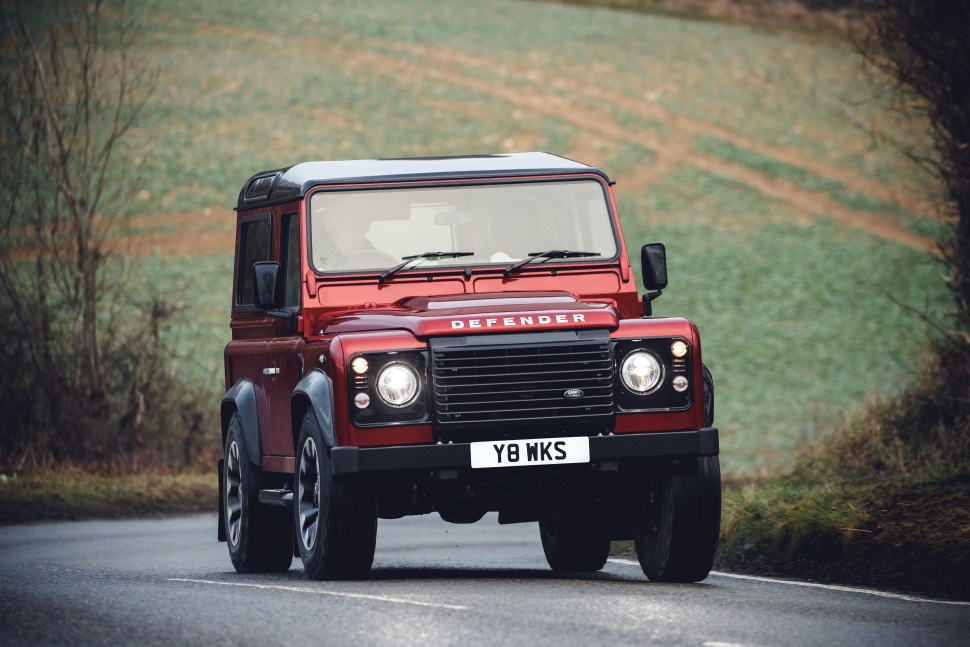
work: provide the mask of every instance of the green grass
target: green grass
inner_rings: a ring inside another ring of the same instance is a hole
[[[667,247],[670,287],[655,304],[655,315],[687,315],[701,328],[704,358],[715,376],[717,421],[722,433],[722,464],[728,474],[756,474],[785,464],[799,445],[812,442],[860,409],[875,392],[892,393],[911,378],[922,347],[924,325],[919,317],[899,304],[930,310],[929,314],[941,317],[947,294],[938,279],[939,266],[919,253],[842,227],[820,216],[802,226],[780,205],[743,186],[689,169],[682,169],[654,188],[620,201],[627,241],[663,241]],[[671,200],[667,184],[683,187],[684,195]]]
[[[704,136],[697,139],[695,143],[695,150],[729,161],[735,161],[747,167],[770,176],[788,180],[801,188],[824,193],[833,199],[851,208],[891,213],[900,213],[897,207],[861,194],[849,191],[842,182],[825,178],[821,178],[800,167],[743,148],[732,143],[713,137]]]
[[[623,176],[640,168],[649,167],[655,163],[656,157],[654,152],[642,146],[631,143],[623,143],[615,149],[612,157],[604,162],[603,166],[611,176]]]
[[[893,393],[909,376],[922,349],[926,325],[894,300],[939,318],[947,301],[938,266],[926,256],[769,199],[749,188],[682,165],[643,190],[626,189],[624,179],[654,165],[665,151],[605,135],[591,127],[600,119],[775,176],[853,207],[894,213],[895,209],[790,165],[710,136],[688,134],[662,112],[720,128],[916,194],[927,189],[904,154],[846,120],[844,106],[904,140],[920,133],[920,125],[898,120],[856,67],[850,46],[835,39],[770,33],[741,26],[554,4],[492,0],[470,3],[362,1],[349,5],[295,0],[285,12],[254,0],[218,4],[172,0],[145,12],[144,54],[159,71],[159,82],[130,144],[151,197],[136,204],[138,214],[200,211],[206,207],[231,208],[244,180],[257,171],[306,160],[546,149],[598,165],[614,176],[628,244],[633,252],[645,241],[667,243],[672,286],[656,304],[657,315],[685,315],[700,325],[705,358],[715,375],[724,467],[728,475],[750,476],[784,468],[796,448],[858,412],[873,393]],[[222,350],[228,339],[231,249],[222,254],[188,259],[148,258],[141,264],[142,288],[177,295],[188,311],[170,333],[177,341],[177,370],[217,403],[222,387]],[[526,99],[537,95],[549,106],[565,100],[562,119],[531,110]],[[633,105],[658,106],[662,113],[642,113],[603,99],[604,91],[621,95]],[[925,234],[937,223],[901,218]],[[590,126],[571,118],[574,107],[591,116]],[[406,49],[411,45],[434,50],[428,55]]]
[[[941,233],[938,221],[916,218],[901,207],[848,189],[843,182],[818,176],[800,167],[744,148],[732,143],[714,137],[702,136],[695,141],[695,150],[705,154],[709,154],[724,160],[737,163],[769,176],[789,181],[799,188],[824,194],[833,200],[852,209],[882,213],[896,217],[905,226],[922,235],[937,236]]]
[[[133,280],[143,292],[155,292],[172,299],[181,311],[174,324],[165,330],[174,352],[173,370],[178,371],[188,381],[212,392],[212,408],[218,408],[224,384],[223,349],[230,339],[229,322],[232,282],[233,258],[226,253],[182,260],[153,256],[140,259]]]

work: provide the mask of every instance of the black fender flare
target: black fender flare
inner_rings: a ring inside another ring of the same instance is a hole
[[[713,427],[714,415],[714,386],[713,377],[710,371],[706,365],[702,364],[702,370],[704,403],[705,427]]]
[[[314,369],[305,375],[295,387],[291,397],[291,426],[293,433],[294,451],[298,451],[297,446],[303,419],[307,411],[312,411],[328,448],[334,448],[337,444],[334,426],[333,405],[333,388],[332,379],[319,369]]]
[[[258,467],[261,463],[259,424],[255,388],[251,380],[247,378],[243,378],[230,388],[222,399],[221,412],[222,441],[224,446],[228,430],[228,426],[233,413],[238,413],[243,436],[243,440],[250,463]]]

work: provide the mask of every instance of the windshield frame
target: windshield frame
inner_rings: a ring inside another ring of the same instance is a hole
[[[389,182],[350,184],[324,184],[307,191],[303,201],[306,240],[305,249],[308,267],[317,277],[332,278],[379,275],[388,268],[329,270],[322,270],[314,265],[310,203],[314,196],[320,193],[348,193],[360,191],[392,191],[414,189],[448,188],[466,186],[496,186],[516,184],[530,184],[593,181],[597,183],[602,193],[616,252],[611,257],[567,258],[550,264],[541,262],[529,264],[521,269],[525,272],[540,270],[563,269],[577,265],[582,266],[612,264],[617,262],[624,253],[625,245],[617,223],[618,217],[608,184],[601,175],[594,173],[572,173],[552,176],[525,176],[492,178],[421,181],[415,182]],[[506,261],[485,262],[479,261],[469,263],[460,263],[444,266],[423,266],[419,263],[395,273],[395,277],[404,277],[413,273],[446,272],[458,272],[467,273],[473,268],[477,273],[504,272],[510,263]],[[547,250],[537,249],[536,253]]]

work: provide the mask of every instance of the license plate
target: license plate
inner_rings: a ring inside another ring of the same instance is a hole
[[[486,468],[581,463],[589,463],[589,437],[558,438],[476,442],[471,443],[471,468]]]

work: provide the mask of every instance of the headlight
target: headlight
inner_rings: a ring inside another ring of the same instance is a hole
[[[379,396],[389,405],[393,407],[403,407],[412,403],[417,397],[419,385],[419,379],[415,370],[405,363],[394,362],[385,366],[380,372],[377,377],[376,385]]]
[[[659,360],[651,353],[643,351],[635,351],[626,356],[620,367],[620,377],[625,387],[636,394],[645,394],[655,389],[660,383],[663,377],[663,370]]]

